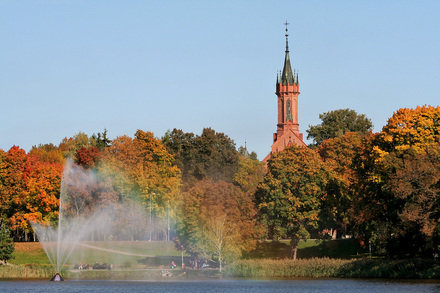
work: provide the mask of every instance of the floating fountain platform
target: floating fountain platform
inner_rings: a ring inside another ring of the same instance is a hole
[[[64,280],[59,273],[56,273],[50,281],[64,281]]]

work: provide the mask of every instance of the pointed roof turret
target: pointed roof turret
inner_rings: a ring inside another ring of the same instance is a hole
[[[283,70],[281,77],[281,84],[284,85],[288,84],[293,85],[294,83],[294,77],[291,66],[289,53],[288,40],[288,30],[287,25],[290,24],[286,21],[285,26],[286,24],[286,45],[285,58]]]

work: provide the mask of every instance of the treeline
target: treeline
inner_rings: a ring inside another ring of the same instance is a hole
[[[415,109],[399,109],[389,120],[380,133],[345,132],[326,139],[315,145],[316,149],[292,147],[274,155],[268,163],[268,172],[256,193],[256,203],[263,221],[267,224],[270,237],[287,237],[291,239],[292,249],[292,257],[295,258],[297,243],[301,239],[316,235],[328,228],[334,228],[340,234],[358,238],[362,245],[371,246],[374,253],[395,257],[432,257],[439,251],[440,239],[440,107],[423,106]],[[335,125],[346,125],[340,118],[341,112],[325,113],[332,118],[318,127],[322,130]]]
[[[110,140],[106,131],[89,136],[81,132],[70,138],[66,138],[57,146],[50,144],[35,146],[28,153],[16,146],[6,151],[0,150],[0,221],[12,231],[15,241],[24,241],[35,240],[30,222],[35,221],[48,225],[57,225],[63,168],[67,159],[72,160],[77,167],[96,173],[95,179],[91,184],[87,178],[79,179],[87,183],[69,188],[72,193],[69,212],[77,213],[77,216],[88,215],[96,206],[113,202],[130,202],[141,205],[145,211],[153,213],[155,223],[161,230],[156,229],[155,239],[164,239],[167,234],[165,222],[169,215],[175,224],[176,214],[183,205],[184,194],[197,183],[206,181],[219,182],[236,187],[240,184],[249,184],[241,173],[242,165],[258,165],[260,177],[255,180],[255,186],[262,177],[263,169],[254,152],[249,154],[245,148],[236,148],[235,143],[225,135],[206,127],[200,136],[175,129],[166,133],[162,139],[157,138],[150,132],[138,130],[133,137],[123,136]],[[252,177],[259,173],[250,171]],[[126,229],[130,228],[128,224],[122,225]]]
[[[99,185],[88,186],[88,191],[79,193],[88,205],[78,207],[78,216],[88,213],[89,208],[98,203],[132,202],[153,213],[158,221],[154,239],[168,239],[169,231],[165,222],[171,219],[172,235],[177,247],[197,256],[214,259],[221,265],[254,248],[258,239],[291,239],[293,259],[295,258],[298,240],[313,237],[324,237],[328,234],[358,238],[362,245],[371,245],[376,254],[402,257],[425,256],[431,257],[440,244],[439,207],[440,183],[440,107],[423,106],[415,109],[399,109],[389,120],[380,133],[371,133],[372,124],[369,119],[349,109],[336,110],[320,115],[322,123],[311,127],[307,132],[314,143],[307,148],[289,147],[284,151],[273,155],[266,166],[257,160],[257,155],[237,146],[227,135],[206,127],[199,136],[176,129],[169,131],[161,138],[154,137],[153,133],[138,130],[133,137],[125,136],[109,139],[105,131],[89,137],[84,132],[65,139],[57,146],[51,144],[35,146],[28,153],[16,146],[7,151],[0,150],[0,216],[3,225],[7,225],[16,240],[26,241],[34,238],[29,221],[35,221],[48,225],[56,225],[58,214],[63,167],[66,159],[70,158],[79,167],[95,172],[100,176]],[[121,223],[123,229],[129,226]]]

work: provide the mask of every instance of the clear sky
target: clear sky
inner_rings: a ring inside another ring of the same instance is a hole
[[[248,151],[256,151],[261,160],[270,152],[277,121],[275,86],[277,71],[282,69],[285,49],[284,22],[289,21],[289,43],[292,68],[299,70],[300,91],[299,100],[299,116],[300,130],[306,138],[308,126],[320,123],[319,114],[336,109],[351,108],[371,119],[377,133],[398,108],[413,108],[419,105],[439,106],[440,54],[440,1],[433,0],[405,1],[376,0],[362,1],[240,1],[184,1],[45,0],[11,1],[0,0],[0,149],[7,150],[15,144],[29,151],[33,145],[51,143],[58,145],[64,137],[71,137],[81,131],[89,135],[107,130],[111,139],[121,135],[133,136],[137,129],[153,132],[159,138],[174,128],[199,135],[206,126],[230,136],[239,147],[247,142]]]

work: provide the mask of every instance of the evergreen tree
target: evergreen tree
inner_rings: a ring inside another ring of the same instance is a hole
[[[12,254],[14,251],[15,247],[11,237],[9,235],[9,230],[7,229],[3,226],[4,227],[0,227],[0,261],[5,262],[10,259],[13,258]]]

